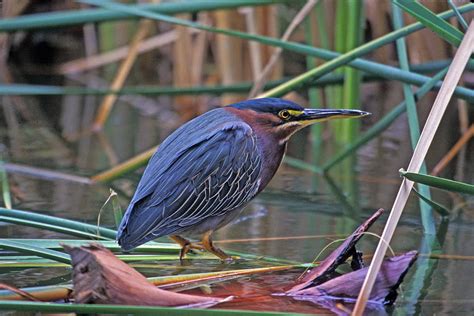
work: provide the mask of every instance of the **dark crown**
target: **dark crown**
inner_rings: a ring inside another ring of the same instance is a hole
[[[286,100],[278,98],[260,98],[258,99],[253,99],[240,102],[229,105],[229,107],[236,108],[242,110],[253,110],[257,112],[272,113],[276,114],[280,111],[285,109],[288,110],[294,110],[301,111],[305,109],[297,104],[293,102]]]

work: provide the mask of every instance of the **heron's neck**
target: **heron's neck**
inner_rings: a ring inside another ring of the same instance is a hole
[[[281,164],[283,158],[286,151],[287,143],[285,142],[281,143],[268,137],[262,137],[257,134],[257,140],[261,151],[262,159],[261,183],[259,188],[259,192],[264,189],[273,177]]]
[[[224,107],[227,111],[234,114],[248,124],[252,129],[257,139],[258,145],[262,159],[262,163],[259,192],[263,190],[273,177],[281,163],[286,150],[288,137],[287,137],[281,133],[275,133],[271,124],[262,124],[262,115],[258,115],[252,111],[244,111],[228,107]],[[273,118],[269,114],[268,119]]]

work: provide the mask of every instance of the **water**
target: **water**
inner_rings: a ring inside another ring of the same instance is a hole
[[[332,186],[326,178],[283,165],[267,189],[249,205],[240,219],[217,232],[213,238],[225,249],[310,263],[328,243],[348,234],[367,217],[380,207],[389,209],[400,183],[397,170],[407,165],[409,146],[393,140],[399,138],[404,123],[400,120],[392,129],[359,151],[356,172],[345,172],[343,166],[331,174]],[[81,126],[88,126],[97,100],[69,96],[66,100],[51,97],[49,106],[42,108],[36,105],[45,102],[45,98],[27,99],[33,110],[43,114],[30,120],[6,107],[1,117],[0,139],[9,162],[86,176],[92,175],[157,144],[178,125],[176,117],[170,106],[171,102],[159,103],[163,106],[156,109],[154,100],[149,101],[154,114],[132,107],[122,102],[118,103],[103,133],[76,137]],[[470,314],[474,304],[471,296],[474,290],[468,276],[474,275],[474,249],[469,246],[474,238],[472,204],[453,203],[447,193],[435,192],[436,199],[454,207],[447,225],[443,224],[444,232],[440,232],[441,250],[437,258],[429,258],[423,243],[417,199],[410,200],[391,245],[397,254],[417,248],[423,255],[406,277],[402,294],[395,308],[386,311],[397,314],[403,312],[416,315],[443,314]],[[33,210],[90,223],[96,223],[98,211],[108,196],[110,185],[119,193],[121,205],[125,208],[139,178],[139,173],[129,175],[109,185],[91,185],[58,179],[46,179],[29,175],[10,173],[9,178],[16,209]],[[290,286],[302,270],[297,269],[289,271],[256,275],[210,285],[212,293],[219,296],[238,295],[237,300],[224,304],[222,308],[286,311],[312,313],[330,313],[310,303],[270,295]],[[29,268],[25,269],[0,269],[0,281],[19,287],[48,285],[70,281],[70,270],[66,268]],[[147,276],[226,270],[253,265],[249,262],[238,265],[223,265],[217,261],[196,260],[184,267],[176,261],[165,262],[167,269],[141,269]],[[0,238],[72,238],[59,233],[1,223]],[[300,150],[305,134],[301,133],[290,145],[290,155],[308,159],[310,150]],[[359,247],[367,255],[372,254],[378,241],[376,237],[369,236],[364,238]],[[387,217],[386,213],[370,230],[380,235]],[[113,226],[114,221],[111,212],[102,216],[102,225]],[[200,288],[188,290],[200,294]]]

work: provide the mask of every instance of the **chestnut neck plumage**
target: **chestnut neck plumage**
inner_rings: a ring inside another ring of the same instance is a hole
[[[237,116],[249,125],[253,130],[257,138],[258,148],[260,148],[263,162],[266,165],[262,168],[261,179],[261,183],[259,188],[259,192],[263,190],[273,177],[280,165],[286,151],[287,142],[291,135],[297,131],[300,127],[299,125],[293,125],[289,124],[281,125],[281,119],[270,113],[259,113],[252,110],[242,110],[229,107],[225,109]]]

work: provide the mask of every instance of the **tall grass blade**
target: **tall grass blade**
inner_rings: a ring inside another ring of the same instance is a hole
[[[347,26],[345,49],[348,50],[353,50],[361,44],[363,28],[362,26],[363,8],[364,8],[361,0],[355,0],[351,1],[347,1]],[[347,108],[360,109],[360,99],[361,77],[360,72],[352,68],[346,67],[344,70],[345,78],[343,88],[343,102],[335,106]],[[349,143],[358,138],[360,120],[346,120],[344,121],[334,122],[340,124],[341,129],[339,135],[335,134],[340,143],[345,144]]]
[[[411,144],[413,149],[415,148],[420,136],[420,130],[415,98],[411,86],[405,83],[403,85],[403,91],[405,99],[409,126]],[[429,204],[425,203],[423,199],[420,199],[420,207],[421,217],[424,233],[434,235],[436,231],[435,221]],[[406,45],[404,37],[396,40],[396,45],[400,67],[400,68],[409,72],[409,65]],[[403,14],[400,8],[393,4],[392,5],[392,13],[394,28],[399,29],[403,27]],[[429,188],[418,183],[418,188],[423,196],[430,200],[431,196]],[[427,173],[426,163],[422,163],[420,171],[424,173]]]
[[[459,46],[464,34],[452,25],[444,20],[440,18],[430,10],[418,2],[413,0],[394,0],[393,3],[397,5],[410,14],[427,27],[435,32],[448,42],[455,46]]]
[[[419,141],[416,147],[408,168],[408,172],[418,172],[429,148],[443,115],[452,96],[455,88],[472,53],[474,48],[474,22],[471,22],[468,30],[462,41],[460,46],[455,55],[442,86],[436,98],[423,130]],[[402,212],[414,183],[408,179],[403,179],[388,220],[381,237],[384,242],[379,242],[372,261],[362,287],[352,315],[363,315],[367,301],[371,292],[389,243],[391,240]]]
[[[442,216],[447,216],[449,215],[449,211],[448,208],[439,203],[438,203],[423,195],[415,189],[413,189],[414,193],[422,200],[425,202],[435,210]]]
[[[452,180],[420,173],[410,172],[404,171],[406,170],[401,169],[400,172],[401,175],[411,181],[424,184],[433,187],[454,192],[463,193],[474,195],[474,185],[457,181]]]

